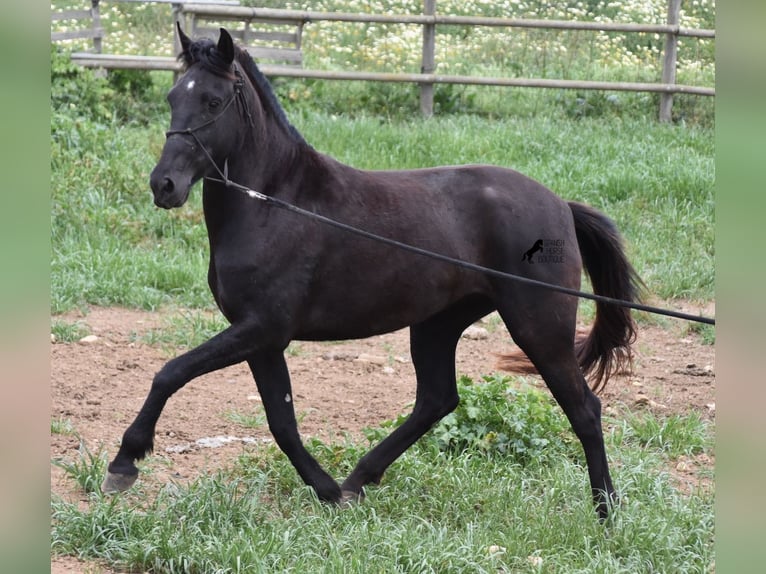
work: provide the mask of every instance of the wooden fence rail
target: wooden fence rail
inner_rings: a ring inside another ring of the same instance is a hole
[[[681,0],[668,0],[667,24],[604,23],[598,22],[443,15],[436,14],[436,0],[424,0],[424,13],[404,15],[347,13],[234,6],[225,4],[173,2],[173,17],[192,24],[189,29],[204,29],[205,22],[244,22],[245,28],[239,32],[246,39],[251,22],[289,24],[295,25],[293,45],[284,50],[293,65],[259,65],[266,75],[335,80],[352,80],[417,83],[421,89],[421,112],[427,116],[433,114],[433,85],[438,83],[617,91],[652,92],[661,94],[659,121],[671,121],[673,94],[715,95],[715,87],[676,84],[677,50],[679,37],[715,39],[715,30],[682,28],[678,25]],[[661,78],[657,83],[635,82],[615,82],[535,78],[491,77],[436,74],[435,37],[436,26],[475,26],[665,34],[665,42]],[[301,33],[305,25],[318,21],[422,25],[423,33],[420,73],[387,73],[359,71],[310,70],[302,67]],[[83,65],[93,67],[164,69],[178,71],[180,66],[173,58],[96,55],[91,53],[76,53],[72,58]],[[99,0],[91,0],[96,9]]]

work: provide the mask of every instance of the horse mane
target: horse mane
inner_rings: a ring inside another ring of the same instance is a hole
[[[275,119],[278,124],[295,142],[308,145],[304,138],[289,121],[281,105],[277,99],[269,82],[257,66],[255,62],[248,52],[235,44],[235,59],[241,66],[258,93],[264,110]],[[218,50],[215,42],[206,38],[190,42],[187,50],[182,53],[179,58],[187,68],[194,64],[199,64],[205,69],[218,76],[234,79],[230,66]]]
[[[261,98],[261,102],[264,108],[291,137],[297,142],[308,145],[304,138],[290,122],[287,117],[284,110],[273,91],[270,83],[260,70],[251,55],[245,50],[235,45],[236,61],[240,64]]]

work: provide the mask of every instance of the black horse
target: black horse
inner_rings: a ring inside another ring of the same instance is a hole
[[[379,482],[386,468],[433,425],[457,406],[455,349],[464,328],[496,309],[516,343],[536,367],[568,418],[583,447],[597,511],[604,518],[614,493],[603,442],[599,400],[586,382],[585,373],[602,385],[615,371],[628,367],[635,330],[628,309],[598,303],[595,323],[588,336],[575,340],[577,299],[570,295],[495,278],[350,234],[251,197],[221,182],[223,176],[238,184],[367,231],[463,260],[571,288],[579,288],[583,261],[596,293],[634,301],[639,280],[625,257],[618,232],[610,220],[589,206],[562,200],[540,184],[512,170],[489,166],[442,167],[402,171],[362,171],[342,164],[312,148],[290,124],[266,80],[250,56],[222,28],[219,40],[190,41],[179,28],[185,72],[168,94],[172,120],[162,154],[149,179],[157,207],[172,208],[185,204],[193,184],[203,178],[203,203],[210,248],[208,283],[217,304],[231,326],[200,346],[168,362],[153,378],[150,392],[109,467],[103,491],[129,489],[139,474],[134,462],[152,451],[155,426],[168,399],[189,381],[201,375],[247,360],[263,401],[271,433],[305,482],[314,488],[320,500],[337,502],[362,498],[364,485]],[[299,436],[284,352],[291,340],[337,340],[368,337],[410,326],[411,354],[417,377],[416,401],[411,417],[362,458],[340,486],[305,449]],[[521,264],[520,255],[541,236],[561,239],[569,251],[561,264]]]

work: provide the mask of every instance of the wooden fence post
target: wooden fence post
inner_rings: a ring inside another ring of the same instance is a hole
[[[677,57],[678,37],[678,30],[680,7],[681,0],[668,0],[667,25],[675,27],[675,31],[670,31],[666,33],[662,74],[662,84],[676,84],[676,78]],[[670,122],[672,118],[673,92],[668,93],[662,93],[660,99],[659,122]]]
[[[421,73],[426,74],[430,74],[434,72],[435,68],[435,23],[432,22],[423,24],[422,64],[421,69]],[[420,83],[420,104],[421,112],[425,117],[429,117],[433,115],[433,94],[434,88],[433,83]],[[434,16],[436,0],[424,0],[424,16]]]
[[[99,5],[99,0],[91,0],[92,8],[91,7],[92,25],[94,31],[101,28]],[[102,35],[98,35],[93,37],[93,47],[95,53],[102,53]]]

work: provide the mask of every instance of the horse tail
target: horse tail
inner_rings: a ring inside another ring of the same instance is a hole
[[[575,202],[568,202],[574,218],[576,236],[584,266],[596,294],[632,302],[637,302],[643,283],[625,255],[622,239],[614,223],[602,213],[586,205]],[[636,338],[636,327],[629,308],[596,300],[596,315],[594,325],[587,335],[576,338],[575,347],[578,361],[585,375],[592,379],[594,392],[600,390],[612,375],[621,371],[630,371],[632,367],[632,346]]]
[[[576,202],[568,202],[573,215],[576,235],[584,267],[596,294],[633,302],[638,300],[642,282],[625,255],[622,239],[615,225],[609,218],[592,207]],[[632,370],[632,346],[636,337],[636,326],[628,308],[596,300],[596,315],[594,323],[589,332],[578,331],[575,340],[575,350],[578,362],[585,376],[592,380],[594,393],[601,390],[611,376],[618,372]],[[519,357],[512,354],[502,356],[498,365],[503,370],[528,373],[535,372],[527,358],[526,365]]]

